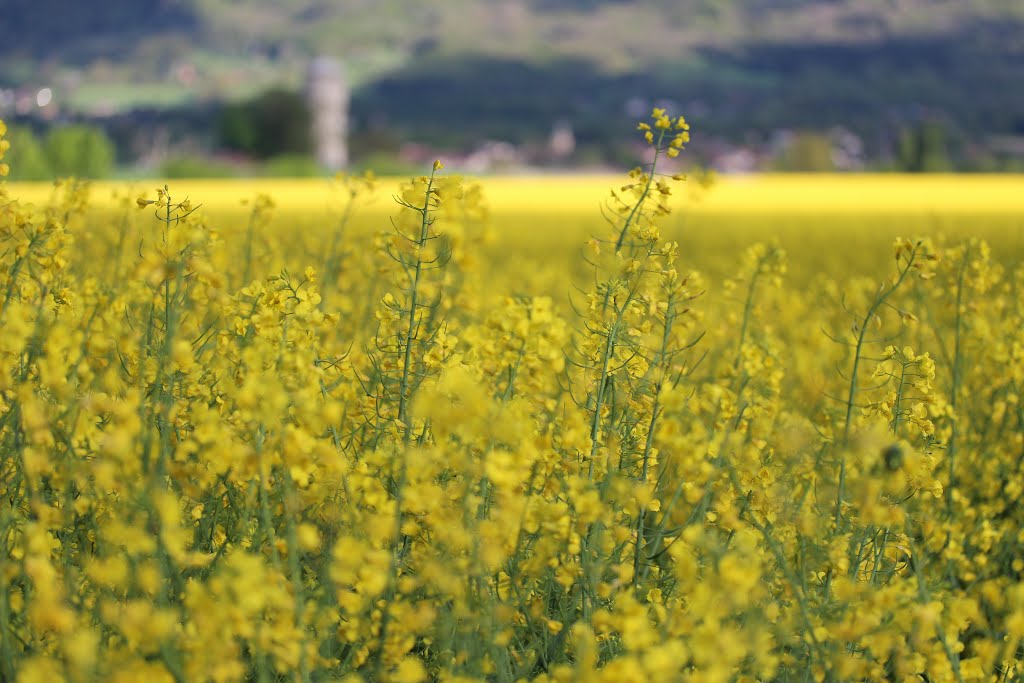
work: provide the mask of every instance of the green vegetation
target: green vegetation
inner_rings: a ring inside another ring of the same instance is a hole
[[[43,180],[55,177],[106,178],[112,173],[115,161],[115,146],[102,130],[94,126],[84,125],[73,125],[53,129],[41,140],[27,127],[13,127],[8,135],[11,147],[8,157],[13,167],[10,176],[14,180]]]
[[[247,101],[227,106],[220,114],[219,127],[220,138],[227,148],[261,159],[292,154],[307,154],[311,151],[310,116],[303,98],[297,94],[283,89],[272,89]]]
[[[582,58],[611,71],[638,71],[650,64],[694,54],[694,47],[732,48],[755,44],[804,45],[815,42],[854,46],[915,37],[941,37],[952,26],[1003,25],[996,45],[1014,46],[1012,22],[1024,20],[1024,5],[1008,0],[941,1],[929,0],[830,0],[602,0],[526,0],[513,4],[453,0],[427,5],[406,0],[378,0],[368,12],[365,2],[321,0],[250,0],[244,4],[228,0],[187,0],[171,3],[154,0],[102,0],[100,13],[94,4],[70,5],[62,0],[9,0],[0,34],[5,57],[55,56],[63,64],[88,64],[110,54],[103,47],[117,43],[123,56],[106,68],[128,72],[139,82],[165,76],[168,63],[186,57],[222,73],[245,66],[256,72],[264,61],[286,69],[302,62],[308,54],[340,51],[342,57],[350,57],[360,80],[427,54],[479,53],[510,58]]]
[[[6,136],[11,146],[6,155],[7,162],[12,166],[9,177],[14,180],[45,180],[51,177],[50,166],[44,147],[31,129],[24,127],[12,127],[8,131]]]
[[[109,175],[114,166],[115,152],[113,144],[101,129],[85,125],[75,125],[53,129],[47,136],[45,145],[52,172],[58,176],[74,176],[84,178],[102,178]]]
[[[826,172],[835,170],[831,143],[826,136],[814,133],[798,133],[794,138],[789,146],[783,151],[778,160],[777,165],[779,171],[814,172]]]
[[[238,172],[233,166],[215,161],[205,157],[190,155],[182,155],[169,158],[161,165],[159,175],[167,179],[190,178],[225,178],[238,176]]]
[[[900,140],[898,164],[900,170],[912,172],[947,172],[953,169],[949,157],[946,138],[943,126],[939,122],[929,121],[918,127],[904,131]]]
[[[267,160],[263,166],[264,175],[271,177],[291,178],[304,177],[316,177],[324,175],[325,171],[312,156],[300,154],[283,154]]]

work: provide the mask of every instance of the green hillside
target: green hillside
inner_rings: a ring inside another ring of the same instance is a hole
[[[1024,22],[1024,4],[1014,0],[454,0],[429,3],[401,0],[104,0],[75,4],[64,0],[7,0],[0,28],[0,81],[10,85],[38,78],[64,76],[65,80],[146,83],[164,81],[174,69],[190,63],[203,74],[204,89],[243,90],[257,82],[299,79],[308,57],[323,52],[345,58],[354,82],[362,82],[430,55],[482,55],[541,64],[554,60],[579,58],[607,72],[634,72],[673,62],[690,63],[706,49],[741,50],[750,46],[795,46],[826,43],[853,47],[911,40],[955,40],[985,25],[1012,26]],[[1001,55],[1022,51],[1021,31],[1008,31],[988,48]]]
[[[738,139],[750,131],[850,129],[874,148],[892,148],[901,131],[937,119],[954,144],[985,147],[989,138],[1024,135],[1024,4],[1017,0],[454,0],[428,3],[398,0],[106,0],[75,4],[64,0],[7,0],[0,28],[0,88],[52,86],[63,110],[101,116],[138,107],[161,109],[241,98],[271,86],[299,87],[310,58],[323,53],[343,58],[354,92],[355,125],[384,134],[458,144],[484,136],[524,143],[538,140],[559,119],[571,119],[581,142],[601,140],[631,117],[629,102],[670,101],[691,114],[703,133]]]

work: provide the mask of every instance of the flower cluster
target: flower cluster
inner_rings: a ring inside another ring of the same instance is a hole
[[[677,157],[681,151],[690,140],[690,127],[685,118],[681,115],[674,119],[666,114],[665,108],[654,108],[651,117],[651,122],[640,122],[637,129],[643,131],[645,141],[671,158]]]

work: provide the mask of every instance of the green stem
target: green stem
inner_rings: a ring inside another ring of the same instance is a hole
[[[884,303],[901,285],[909,272],[916,257],[919,246],[915,246],[909,257],[905,266],[900,272],[896,282],[877,296],[865,315],[863,320],[859,327],[852,368],[842,440],[840,446],[844,450],[849,442],[849,434],[858,386],[858,370],[867,331],[871,322],[877,311]],[[841,521],[843,500],[845,495],[846,471],[846,455],[843,451],[840,456],[840,466],[834,518],[834,524],[838,530]]]
[[[969,262],[971,250],[969,243],[965,248],[964,255],[959,268],[956,301],[954,351],[952,369],[952,383],[949,400],[953,415],[950,438],[947,448],[948,474],[948,485],[945,491],[947,511],[952,513],[953,495],[956,484],[956,455],[960,421],[957,411],[958,396],[961,381],[962,363],[962,315],[961,310],[963,299],[966,270]]]
[[[666,133],[666,129],[662,129],[655,145],[654,144],[655,155],[651,165],[651,170],[647,177],[647,181],[640,197],[631,210],[625,221],[621,230],[615,246],[615,252],[619,252],[622,247],[629,229],[635,219],[638,215],[650,192],[661,150],[661,146]]]
[[[432,222],[430,212],[430,204],[435,171],[431,171],[424,196],[424,204],[420,211],[421,217],[420,234],[416,244],[416,262],[409,293],[410,301],[408,313],[409,317],[404,342],[403,365],[399,399],[399,411],[398,416],[403,425],[404,431],[404,442],[408,444],[412,435],[412,427],[408,413],[408,406],[411,398],[410,393],[409,381],[412,363],[412,343],[415,339],[416,319],[419,292],[418,286],[423,266],[422,250],[426,243],[430,226]]]

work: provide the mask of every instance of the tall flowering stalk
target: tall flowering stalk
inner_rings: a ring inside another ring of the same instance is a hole
[[[406,445],[415,439],[421,442],[427,437],[427,425],[416,425],[410,410],[417,389],[429,375],[435,374],[457,340],[448,335],[445,322],[438,316],[443,302],[444,270],[450,259],[450,251],[436,225],[442,204],[461,197],[461,187],[457,178],[437,176],[444,164],[434,162],[430,175],[417,178],[403,189],[395,201],[404,209],[393,222],[394,231],[383,239],[381,247],[396,265],[397,293],[388,292],[383,296],[378,313],[378,327],[370,357],[375,369],[375,409],[382,425],[393,424]]]
[[[936,259],[929,245],[921,241],[915,242],[905,239],[898,239],[895,245],[896,275],[888,282],[881,285],[862,317],[856,318],[852,328],[852,340],[846,343],[852,350],[852,365],[849,375],[849,383],[839,444],[840,448],[837,479],[837,489],[834,512],[834,524],[841,529],[843,525],[843,511],[847,481],[847,458],[845,450],[849,446],[860,387],[860,371],[867,347],[874,339],[870,336],[881,310],[888,304],[895,293],[907,283],[910,275],[916,273],[925,280],[933,276],[932,269],[928,264]],[[901,319],[907,317],[901,313]]]
[[[570,391],[589,417],[587,451],[579,454],[586,475],[603,497],[613,496],[616,481],[629,481],[630,494],[621,511],[633,531],[630,582],[638,590],[647,565],[648,527],[659,529],[650,514],[661,509],[657,490],[661,479],[652,475],[659,466],[659,450],[655,438],[664,409],[662,397],[679,383],[685,362],[682,353],[700,338],[684,321],[691,301],[700,294],[699,283],[677,273],[677,243],[662,241],[659,224],[670,214],[671,181],[683,180],[681,175],[667,176],[658,170],[663,159],[677,156],[689,140],[689,126],[683,117],[672,118],[662,109],[655,108],[649,122],[637,125],[653,154],[650,164],[630,171],[628,183],[613,193],[608,206],[609,238],[590,240],[586,257],[593,267],[595,283],[580,311],[584,328],[571,359]],[[600,604],[595,590],[614,561],[603,567],[589,558],[593,544],[600,544],[606,522],[594,520],[581,541],[580,556],[579,608],[585,617]]]
[[[662,108],[652,111],[651,123],[641,122],[638,126],[653,151],[653,159],[647,167],[639,167],[630,172],[630,182],[612,193],[609,221],[612,234],[608,240],[595,238],[590,241],[588,257],[594,268],[596,285],[587,295],[584,313],[586,335],[582,339],[576,364],[584,371],[585,404],[591,416],[588,475],[593,476],[599,449],[607,439],[608,425],[616,422],[617,412],[615,403],[616,377],[638,379],[647,373],[649,364],[643,336],[651,330],[649,312],[669,303],[661,300],[652,289],[657,286],[656,275],[672,280],[678,277],[674,269],[676,243],[662,242],[657,221],[670,213],[668,199],[671,194],[670,180],[682,180],[681,176],[665,177],[657,171],[659,162],[664,156],[675,157],[689,140],[689,126],[681,115],[673,121]]]

